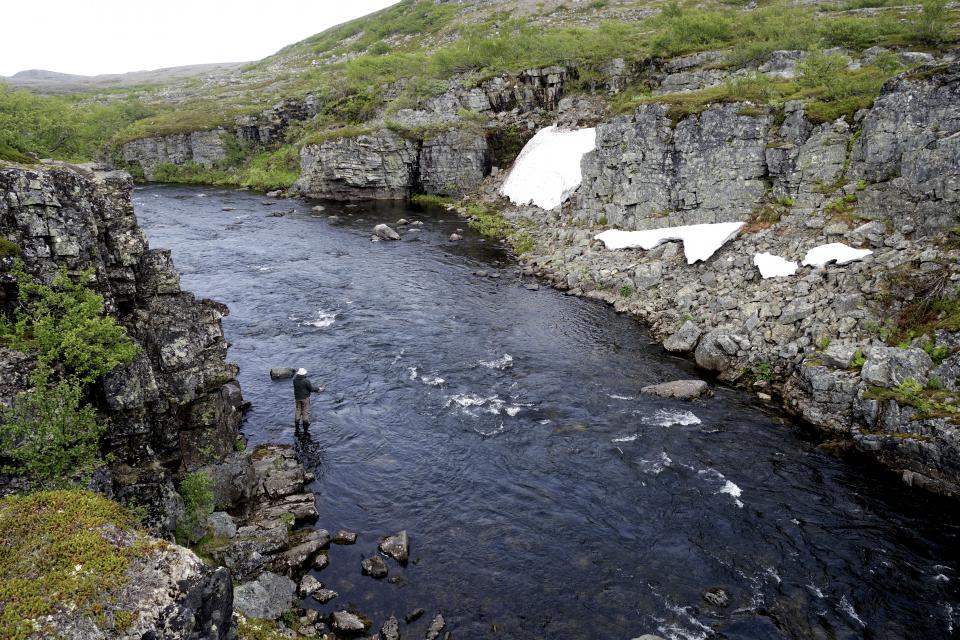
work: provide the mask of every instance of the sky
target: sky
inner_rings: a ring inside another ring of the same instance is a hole
[[[101,0],[82,2],[75,0],[8,0],[3,3],[0,43],[0,75],[7,76],[26,69],[39,69],[85,75],[134,71],[203,63],[253,61],[267,56],[286,46],[335,25],[394,4],[396,0],[165,0],[158,2],[142,2],[127,0]]]

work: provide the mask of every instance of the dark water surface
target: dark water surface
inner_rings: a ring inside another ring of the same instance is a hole
[[[715,398],[691,404],[638,396],[639,386],[697,374],[687,362],[667,356],[635,322],[600,304],[522,287],[502,251],[469,232],[460,244],[446,239],[463,222],[446,213],[418,212],[402,205],[327,205],[319,215],[304,201],[275,201],[243,191],[150,186],[136,192],[136,210],[153,246],[171,248],[185,288],[231,306],[225,328],[245,396],[254,403],[243,430],[252,442],[295,442],[317,472],[318,527],[360,531],[358,545],[331,549],[331,565],[316,576],[341,595],[322,610],[354,606],[380,624],[386,616],[425,606],[427,616],[400,632],[419,638],[436,610],[443,611],[454,638],[633,638],[649,631],[671,638],[949,638],[959,621],[960,517],[953,505],[907,490],[886,477],[820,453],[790,424],[760,410],[745,393],[719,388]],[[293,434],[291,381],[270,382],[270,366],[304,366],[327,391],[314,400],[315,421],[307,437]],[[377,537],[402,529],[410,531],[412,562],[404,569],[387,560],[396,584],[360,576],[360,559],[375,552]],[[423,232],[404,234],[403,242],[370,242],[373,224],[401,218],[424,220]],[[716,610],[701,599],[702,590],[717,585],[731,592],[731,606]],[[477,270],[503,270],[501,280],[478,279]]]

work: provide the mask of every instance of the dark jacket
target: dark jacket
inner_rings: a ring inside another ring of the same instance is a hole
[[[306,376],[296,375],[293,379],[293,383],[295,400],[304,400],[308,398],[312,392],[319,392],[319,387],[313,384]]]

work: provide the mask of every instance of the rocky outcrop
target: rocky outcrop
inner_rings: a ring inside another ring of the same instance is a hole
[[[120,147],[120,154],[123,161],[127,166],[139,166],[147,180],[152,180],[158,167],[163,164],[182,165],[191,163],[211,168],[226,159],[227,151],[224,136],[229,135],[225,129],[216,129],[163,136],[147,137],[127,142]]]
[[[486,138],[483,134],[459,129],[453,129],[426,140],[422,144],[419,157],[419,173],[418,180],[420,189],[423,193],[457,197],[475,192],[483,180],[490,172],[491,167],[490,152]]]
[[[788,407],[827,433],[846,438],[915,485],[950,494],[960,494],[960,448],[956,367],[950,363],[959,340],[947,330],[914,341],[915,348],[929,340],[949,356],[936,366],[920,348],[894,349],[879,339],[907,305],[934,296],[955,298],[960,277],[960,248],[946,230],[960,223],[957,186],[960,182],[960,64],[944,67],[928,67],[888,82],[873,107],[858,114],[855,122],[812,123],[800,103],[787,103],[780,124],[767,109],[746,103],[717,105],[677,120],[664,105],[643,105],[632,115],[597,126],[597,149],[582,159],[584,180],[573,201],[558,214],[527,207],[509,210],[507,215],[532,221],[537,247],[525,257],[528,274],[549,278],[560,288],[607,301],[649,323],[670,351],[692,353],[700,366],[751,387],[765,396],[781,391]],[[670,242],[648,251],[609,251],[592,238],[608,224],[627,229],[738,220],[750,223],[743,233],[703,264],[685,266],[679,246]],[[862,262],[813,268],[801,266],[794,277],[762,279],[752,258],[763,251],[798,262],[809,249],[833,241],[873,251]]]
[[[115,315],[139,348],[136,360],[108,374],[93,395],[101,411],[110,417],[104,444],[114,457],[114,488],[120,500],[149,506],[155,527],[168,532],[180,507],[172,481],[178,472],[218,462],[234,450],[244,402],[236,379],[237,367],[225,360],[227,348],[220,321],[228,312],[225,306],[182,291],[168,251],[152,250],[138,225],[130,198],[132,182],[127,173],[96,171],[89,167],[47,166],[38,168],[0,168],[0,235],[19,246],[26,270],[36,278],[49,282],[61,265],[73,272],[92,269],[92,284],[104,298],[107,310]]]
[[[285,133],[290,124],[294,122],[310,120],[318,114],[322,105],[321,99],[313,95],[308,95],[302,99],[291,98],[282,101],[254,115],[243,115],[236,118],[235,134],[238,139],[260,144],[269,144],[282,141]]]
[[[301,176],[294,186],[295,190],[310,197],[340,200],[389,199],[402,199],[411,196],[417,181],[419,147],[416,142],[406,139],[384,128],[376,133],[354,137],[332,139],[319,144],[304,146],[301,150]]]

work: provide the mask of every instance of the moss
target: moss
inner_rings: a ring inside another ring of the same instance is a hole
[[[236,624],[237,636],[238,640],[286,640],[287,636],[281,633],[278,629],[276,622],[247,617],[235,612],[234,617]]]
[[[101,620],[112,618],[116,627],[130,626],[136,614],[120,609],[115,600],[128,579],[126,572],[132,559],[151,552],[159,543],[152,542],[138,532],[136,519],[127,510],[99,495],[85,491],[46,491],[0,499],[0,600],[0,637],[12,640],[24,640],[38,633],[33,621],[60,611]],[[133,544],[126,546],[111,541],[117,530],[136,532]]]
[[[21,254],[21,249],[19,245],[5,238],[0,237],[0,258],[19,257]]]
[[[517,255],[522,255],[531,251],[535,245],[533,237],[523,225],[509,222],[495,207],[487,203],[473,202],[465,205],[465,210],[469,218],[469,226],[486,237],[505,240]]]
[[[36,160],[29,156],[8,145],[0,144],[0,161],[6,161],[24,164],[35,164]]]
[[[411,202],[416,205],[424,207],[435,207],[446,208],[452,206],[455,202],[452,198],[431,194],[414,194],[411,198]]]
[[[916,411],[916,418],[922,420],[936,418],[945,418],[960,425],[960,407],[957,406],[958,393],[949,391],[923,388],[916,380],[909,378],[894,388],[871,387],[866,390],[863,396],[867,399],[882,401],[894,401],[899,405],[913,407]]]

